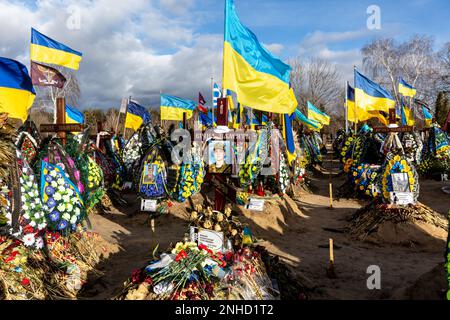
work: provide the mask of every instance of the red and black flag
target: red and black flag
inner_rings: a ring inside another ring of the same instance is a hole
[[[51,86],[59,88],[63,88],[66,82],[66,78],[57,70],[51,67],[38,63],[31,61],[31,72],[32,84],[36,86]]]
[[[199,103],[198,107],[200,111],[206,113],[207,111],[207,109],[203,106],[207,103],[206,102],[202,94],[199,91],[199,97],[198,101]]]

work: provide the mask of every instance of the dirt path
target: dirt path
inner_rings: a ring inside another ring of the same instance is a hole
[[[315,299],[362,299],[405,298],[401,289],[413,285],[417,279],[443,261],[443,254],[446,243],[441,239],[435,247],[426,249],[413,246],[394,246],[362,242],[353,240],[345,233],[337,232],[345,227],[349,216],[365,203],[353,200],[334,201],[334,210],[329,210],[328,177],[321,176],[313,179],[313,183],[319,190],[313,194],[303,193],[297,201],[287,197],[274,203],[268,203],[265,211],[261,213],[250,212],[237,207],[242,212],[244,222],[248,224],[254,234],[268,250],[280,256],[313,282],[318,289]],[[92,284],[85,292],[84,298],[97,299],[111,299],[121,290],[124,281],[129,277],[134,269],[143,267],[157,244],[163,250],[172,243],[182,239],[188,229],[187,214],[185,208],[189,204],[178,204],[173,207],[170,214],[157,220],[154,230],[146,223],[146,217],[142,214],[129,219],[124,212],[132,213],[137,209],[135,204],[127,208],[92,217],[94,229],[108,242],[106,246],[110,253],[100,267],[105,273],[103,279]],[[421,201],[444,215],[450,206],[450,197],[439,190],[447,183],[431,181],[421,181]],[[366,271],[369,265],[378,265],[381,270],[381,290],[368,290],[366,283],[368,275]],[[325,275],[328,264],[328,239],[333,237],[335,245],[335,260],[337,279],[330,279]],[[333,184],[336,189],[343,181],[343,178],[333,177]],[[426,282],[436,281],[439,287],[444,279],[433,277]],[[202,202],[198,196],[193,202]]]

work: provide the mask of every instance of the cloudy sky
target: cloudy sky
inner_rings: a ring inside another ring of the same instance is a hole
[[[122,97],[132,96],[142,104],[157,106],[160,91],[195,100],[200,90],[208,101],[211,75],[220,83],[223,34],[223,0],[58,0],[22,1],[0,0],[0,56],[15,58],[29,66],[29,48],[31,27],[83,53],[83,60],[77,75],[80,81],[82,96],[80,109],[118,107]],[[434,35],[437,49],[450,39],[449,5],[448,0],[341,0],[235,0],[238,13],[241,19],[272,52],[284,60],[293,57],[319,56],[338,64],[345,82],[350,75],[353,65],[360,65],[360,48],[374,37],[383,36],[392,36],[399,40],[404,40],[417,33]],[[381,30],[371,30],[367,29],[367,8],[373,4],[379,6],[381,14]]]

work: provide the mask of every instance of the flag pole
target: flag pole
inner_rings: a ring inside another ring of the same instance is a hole
[[[347,135],[349,130],[348,119],[348,105],[347,101],[348,97],[348,81],[346,82],[345,91],[345,131]]]
[[[357,127],[358,121],[357,110],[356,87],[354,82],[355,97],[354,110],[355,123],[354,121],[355,125],[354,124],[355,131],[354,133],[356,136],[357,132]],[[356,66],[354,66],[354,75],[356,71]],[[355,82],[355,78],[354,76],[354,80]]]
[[[127,107],[125,113],[125,121],[126,123],[126,118],[128,110],[128,106],[131,100],[131,96],[129,96],[129,98],[127,102]],[[125,134],[126,128],[124,123],[123,133],[123,137],[125,140]]]
[[[214,112],[214,79],[212,75],[210,79],[211,81],[210,85],[211,93],[211,99],[212,97],[211,105],[212,123],[212,127],[214,128],[215,121]]]

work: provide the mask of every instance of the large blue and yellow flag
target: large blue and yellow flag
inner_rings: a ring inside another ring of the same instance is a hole
[[[404,105],[402,105],[401,121],[402,125],[413,126],[414,126],[415,122],[414,114],[413,110],[408,107]]]
[[[183,121],[183,114],[186,113],[186,119],[190,119],[192,116],[195,109],[197,105],[194,101],[178,98],[178,97],[161,94],[160,110],[161,120],[166,120]]]
[[[398,89],[399,93],[405,97],[409,97],[413,98],[416,94],[416,88],[415,88],[407,83],[401,78],[400,77]]]
[[[75,70],[79,70],[79,64],[82,58],[82,53],[74,50],[65,45],[54,40],[44,35],[33,28],[32,27],[31,38],[30,59],[33,61],[47,63],[61,66]]]
[[[321,123],[315,120],[309,119],[303,114],[300,110],[296,109],[294,115],[295,113],[295,118],[301,123],[311,130],[319,132],[322,128],[323,127]]]
[[[308,116],[309,119],[315,120],[319,122],[323,125],[329,125],[330,123],[330,118],[328,115],[321,111],[317,108],[310,102],[308,100],[307,104]]]
[[[293,133],[292,122],[294,115],[293,113],[290,117],[288,114],[284,114],[282,118],[283,132],[283,137],[285,141],[286,145],[286,149],[288,161],[289,165],[290,164],[296,159],[296,152]]]
[[[357,108],[367,111],[382,111],[388,114],[390,109],[395,107],[395,101],[389,92],[384,89],[379,85],[366,77],[360,73],[355,69],[354,73],[355,89],[355,101]]]
[[[66,114],[65,119],[66,123],[71,124],[71,123],[78,124],[83,124],[84,122],[84,114],[75,108],[67,104],[66,105]]]
[[[133,101],[129,101],[127,109],[125,124],[125,128],[130,128],[136,131],[140,128],[142,124],[150,123],[151,119],[151,115],[150,114],[146,108]]]
[[[284,113],[292,114],[295,110],[298,104],[293,91],[289,85],[291,67],[275,57],[266,49],[260,44],[256,36],[246,27],[241,23],[236,13],[233,0],[226,0],[225,15],[225,27],[223,57],[223,87],[231,90],[236,93],[238,102],[249,107],[267,112]]]
[[[356,106],[355,101],[355,92],[354,88],[347,84],[347,94],[346,101],[347,115],[347,119],[352,122],[357,122],[355,123],[366,121],[372,118],[377,118],[383,125],[388,125],[388,119],[379,112],[381,111],[366,111]]]
[[[29,109],[33,104],[36,94],[32,84],[32,81],[25,66],[19,62],[11,59],[0,57],[0,112],[8,113],[11,118],[21,119],[24,122],[27,118]]]

